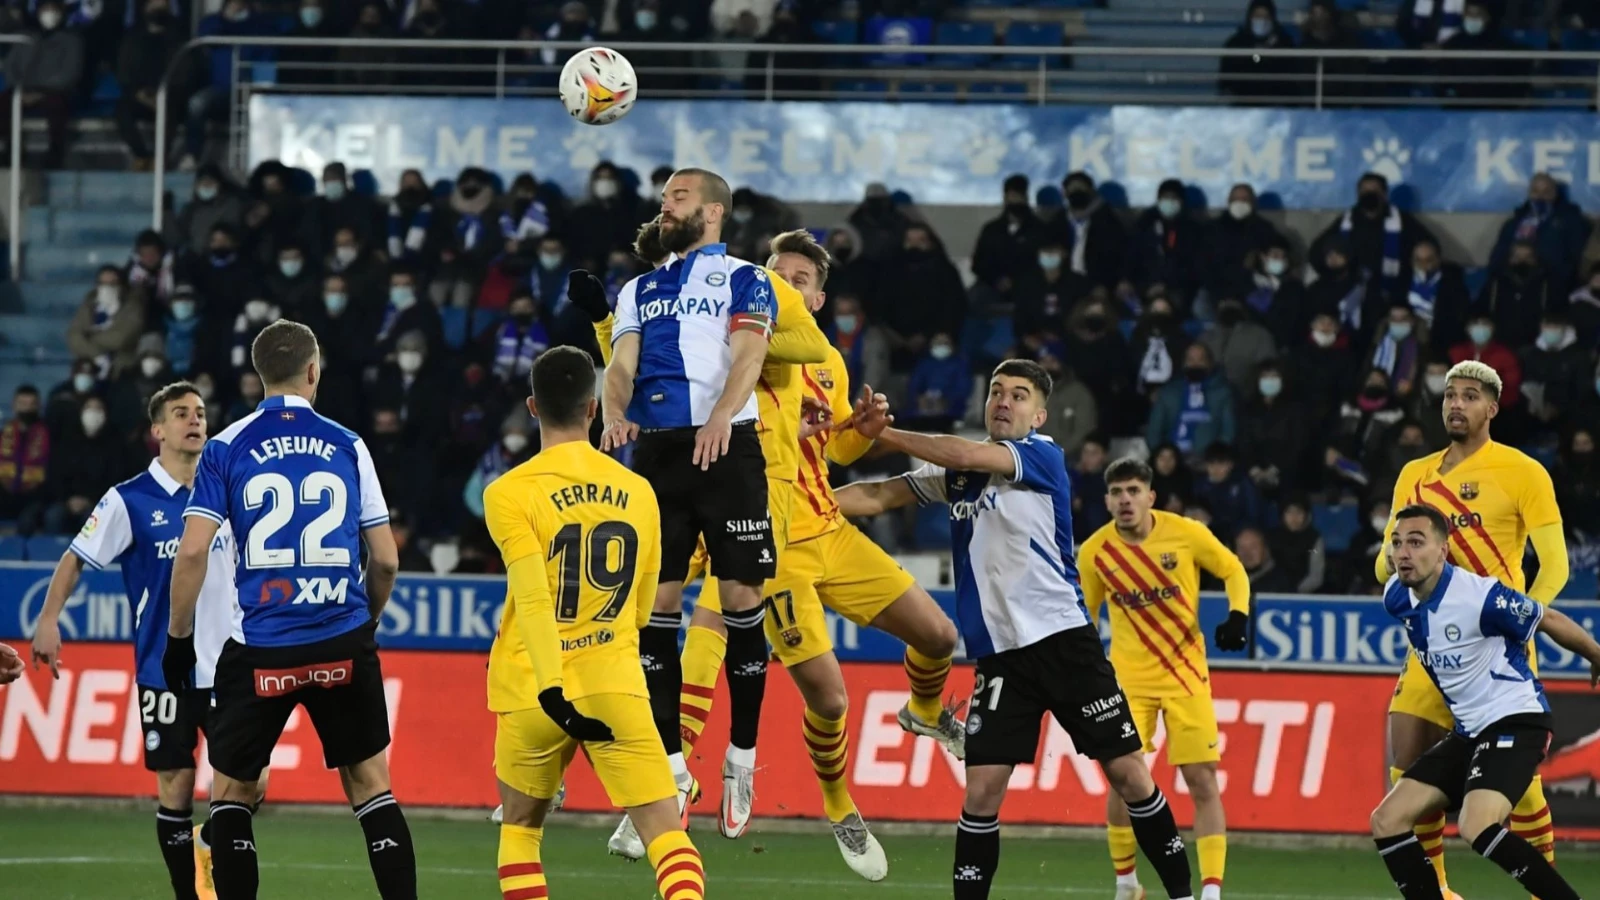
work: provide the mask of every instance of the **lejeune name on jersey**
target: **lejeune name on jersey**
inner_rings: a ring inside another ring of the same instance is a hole
[[[261,441],[257,447],[250,450],[251,457],[259,464],[264,464],[274,459],[286,459],[293,455],[314,455],[325,461],[331,461],[338,449],[332,442],[297,434],[296,436],[280,436]]]
[[[1457,730],[1470,737],[1507,716],[1549,712],[1542,684],[1534,675],[1525,650],[1543,615],[1543,606],[1494,579],[1447,564],[1434,590],[1427,598],[1418,598],[1394,576],[1387,583],[1383,602],[1387,611],[1404,623],[1406,635],[1420,663],[1439,687],[1457,721]]]
[[[948,471],[929,464],[905,476],[921,503],[948,502],[955,573],[957,618],[968,656],[975,659],[1030,645],[1059,632],[1089,624],[1079,585],[1072,538],[1071,497],[1061,448],[1047,437],[1032,432],[1023,439],[999,442],[1013,453],[1015,478],[1009,479],[984,473]]]

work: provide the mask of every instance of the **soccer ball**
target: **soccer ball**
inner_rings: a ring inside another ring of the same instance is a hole
[[[636,75],[630,62],[617,51],[601,47],[584,49],[571,57],[564,66],[559,79],[560,96],[569,113],[580,122],[593,125],[605,125],[619,120],[629,112],[637,96]]]

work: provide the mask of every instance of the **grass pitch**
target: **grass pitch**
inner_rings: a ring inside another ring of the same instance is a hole
[[[151,812],[123,806],[0,806],[0,897],[39,900],[161,900],[172,897],[157,851]],[[892,864],[888,880],[874,885],[861,881],[846,868],[828,834],[754,833],[734,843],[703,827],[692,833],[705,857],[710,898],[917,900],[949,896],[953,827],[947,836],[881,835]],[[262,857],[262,900],[376,899],[358,825],[348,816],[280,808],[264,810],[255,823]],[[1272,849],[1236,845],[1230,848],[1225,895],[1230,900],[1391,899],[1398,896],[1375,854],[1361,849]],[[1112,897],[1112,878],[1104,844],[1098,840],[1007,838],[993,900],[1041,900],[1045,898]],[[498,898],[495,870],[497,830],[487,822],[413,814],[410,818],[418,852],[420,897],[430,900]],[[605,854],[607,832],[556,818],[547,827],[543,856],[553,898],[651,898],[653,894],[652,870]],[[1456,840],[1450,843],[1447,857],[1453,888],[1469,899],[1523,897],[1511,881]],[[1560,859],[1561,868],[1580,891],[1600,889],[1600,855],[1567,851]],[[1143,865],[1141,874],[1153,900],[1161,894],[1152,870]]]

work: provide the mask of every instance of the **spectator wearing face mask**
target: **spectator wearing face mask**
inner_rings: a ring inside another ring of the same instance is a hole
[[[370,247],[362,243],[353,229],[344,228],[334,233],[334,248],[323,260],[322,271],[327,274],[338,274],[345,280],[352,305],[363,311],[373,311],[381,307],[387,294],[390,272],[389,262]]]
[[[505,252],[509,255],[525,254],[533,249],[539,241],[551,233],[555,226],[551,205],[539,196],[539,185],[531,173],[522,173],[515,178],[505,198],[500,220],[500,228],[505,241]],[[395,250],[405,251],[392,225],[391,230],[391,255],[400,258]],[[415,243],[421,249],[422,232],[418,232]],[[396,209],[391,211],[391,216],[398,214],[400,210]]]
[[[1193,486],[1197,501],[1208,509],[1211,515],[1210,529],[1222,540],[1228,541],[1243,528],[1260,528],[1266,525],[1266,505],[1254,483],[1240,468],[1236,451],[1230,443],[1218,441],[1208,446],[1203,455],[1203,471]]]
[[[1144,433],[1147,446],[1155,446],[1171,441],[1188,458],[1198,458],[1206,446],[1220,442],[1232,444],[1237,435],[1234,399],[1226,378],[1216,372],[1212,356],[1207,347],[1197,342],[1185,350],[1182,378],[1175,378],[1158,392]]]
[[[1394,393],[1402,402],[1412,394],[1422,367],[1428,341],[1426,331],[1417,320],[1410,305],[1404,300],[1396,300],[1387,317],[1374,336],[1368,358],[1370,366],[1383,371],[1394,388]]]
[[[568,41],[593,42],[599,30],[586,4],[578,0],[569,0],[561,5],[558,19],[549,26],[544,35],[546,41]],[[541,49],[541,60],[544,66],[559,70],[573,54],[571,50]]]
[[[882,330],[868,322],[858,297],[848,291],[834,294],[834,313],[832,322],[823,328],[830,341],[842,354],[852,385],[869,384],[879,388],[886,387],[890,376],[890,351],[888,339]]]
[[[1319,67],[1322,74],[1321,91],[1323,106],[1343,106],[1356,104],[1372,93],[1373,87],[1359,80],[1369,73],[1368,59],[1360,57],[1324,57],[1307,61],[1303,74],[1309,76],[1303,84],[1305,94],[1315,96],[1318,86],[1315,80]],[[1346,26],[1344,13],[1336,0],[1314,0],[1309,6],[1302,27],[1301,48],[1308,51],[1341,50],[1358,50],[1362,47],[1355,30]]]
[[[213,163],[207,163],[199,168],[195,179],[192,199],[169,222],[168,242],[175,250],[199,257],[205,256],[210,250],[213,230],[218,225],[240,226],[243,221],[245,210],[245,199],[241,192],[226,179],[220,167]]]
[[[1186,213],[1184,184],[1176,179],[1167,179],[1160,184],[1155,205],[1140,214],[1131,233],[1125,271],[1139,291],[1153,283],[1160,282],[1188,297],[1193,295],[1200,286],[1205,265],[1202,261],[1205,253],[1205,226]]]
[[[559,236],[547,235],[534,244],[533,265],[526,282],[538,307],[538,311],[544,320],[553,322],[559,319],[571,305],[567,290],[568,274],[575,267],[569,256],[565,243]],[[579,311],[580,326],[586,330],[592,330],[589,319]]]
[[[885,185],[875,182],[866,185],[862,202],[848,216],[848,224],[855,229],[858,246],[858,257],[874,263],[881,263],[892,258],[902,248],[905,233],[913,223],[912,219],[894,203],[891,193]]]
[[[1235,552],[1249,577],[1251,590],[1256,594],[1279,594],[1293,592],[1298,585],[1298,580],[1291,571],[1285,569],[1279,565],[1262,531],[1256,526],[1237,531],[1234,541]]]
[[[1085,172],[1077,171],[1066,176],[1062,185],[1067,210],[1057,227],[1069,270],[1086,276],[1095,284],[1110,290],[1122,280],[1128,245],[1127,233],[1120,221],[1098,193],[1093,178]]]
[[[230,319],[241,311],[243,302],[260,290],[260,274],[253,262],[241,251],[239,231],[235,226],[220,223],[212,228],[208,252],[204,257],[192,260],[187,264],[188,279],[205,305],[209,315]]]
[[[167,0],[148,0],[137,7],[142,11],[138,22],[123,34],[117,53],[115,71],[120,92],[114,115],[118,132],[131,154],[134,171],[149,171],[153,166],[153,152],[141,129],[141,122],[154,122],[159,85],[185,42]],[[182,117],[169,95],[167,147],[171,146]]]
[[[1235,292],[1235,296],[1242,296],[1247,312],[1263,325],[1279,347],[1291,346],[1309,327],[1310,316],[1304,287],[1291,262],[1288,241],[1274,234],[1254,258],[1255,269],[1249,275],[1249,282]]]
[[[922,223],[906,228],[901,252],[888,268],[883,294],[885,309],[881,321],[886,328],[894,351],[893,358],[897,370],[909,370],[921,356],[934,333],[959,334],[965,316],[966,296],[959,273],[930,228]]]
[[[1299,87],[1293,79],[1299,67],[1294,59],[1286,57],[1248,56],[1227,56],[1220,61],[1218,88],[1222,93],[1234,96],[1236,105],[1271,105],[1276,99],[1298,93]],[[1274,0],[1250,0],[1244,22],[1224,44],[1227,49],[1273,50],[1294,48],[1294,40],[1279,23]]]
[[[52,450],[51,435],[41,417],[41,399],[38,389],[30,384],[23,384],[14,391],[10,418],[0,425],[0,519],[17,520],[19,532],[30,534],[37,526],[48,497],[46,486]]]
[[[384,495],[392,510],[397,510],[410,517],[426,512],[425,493],[433,469],[431,448],[415,446],[406,436],[400,412],[396,407],[379,405],[372,410],[370,427],[363,436],[368,446]]]
[[[508,397],[519,400],[528,395],[528,376],[534,362],[551,346],[550,337],[538,314],[536,301],[531,291],[525,288],[514,293],[510,302],[506,321],[493,333],[492,362],[491,372]]]
[[[394,362],[381,367],[372,395],[376,407],[397,409],[404,424],[404,435],[412,446],[433,448],[443,442],[447,426],[447,394],[438,374],[429,364],[431,356],[427,339],[420,331],[409,331],[397,340]]]
[[[1099,414],[1093,395],[1077,376],[1075,371],[1063,362],[1064,347],[1058,343],[1042,348],[1037,355],[1038,362],[1052,378],[1052,391],[1045,405],[1047,414],[1046,423],[1037,430],[1054,440],[1068,458],[1075,456],[1087,438],[1099,429]]]
[[[124,279],[131,288],[142,289],[148,299],[156,305],[165,305],[170,301],[175,283],[175,255],[167,251],[165,242],[155,231],[146,229],[137,236],[129,261],[124,270]]]
[[[1387,494],[1391,496],[1401,471],[1406,464],[1428,454],[1430,450],[1423,427],[1419,422],[1408,418],[1403,418],[1388,431],[1380,445],[1374,448],[1367,464],[1371,477],[1370,492],[1379,495]],[[1437,408],[1433,411],[1435,418],[1440,418]]]
[[[62,434],[77,418],[83,403],[88,397],[100,394],[104,388],[93,360],[81,359],[75,361],[68,377],[50,390],[44,407],[46,423],[52,435]]]
[[[440,232],[444,237],[440,253],[440,265],[428,289],[435,305],[471,309],[490,262],[504,251],[504,237],[500,232],[497,195],[492,176],[482,168],[470,167],[461,172],[444,209]]]
[[[139,339],[136,353],[137,363],[111,381],[106,391],[107,403],[112,429],[120,435],[134,434],[136,438],[143,438],[146,432],[141,430],[149,425],[146,402],[157,390],[174,380],[166,359],[165,341],[162,332],[149,332]]]
[[[1029,351],[1037,351],[1045,345],[1061,341],[1065,334],[1066,312],[1089,294],[1093,286],[1087,277],[1072,271],[1067,266],[1065,249],[1057,234],[1043,237],[1033,258],[1009,270],[1017,274],[1011,298],[1014,303],[1013,328],[1018,339]]]
[[[1529,415],[1547,428],[1562,424],[1577,424],[1570,415],[1576,411],[1579,401],[1590,388],[1593,362],[1589,353],[1577,343],[1576,331],[1566,316],[1552,311],[1543,317],[1539,334],[1533,345],[1524,348],[1519,355],[1523,377],[1521,392]]]
[[[191,286],[182,283],[176,288],[162,326],[167,361],[172,372],[177,378],[187,378],[196,370],[206,368],[218,357],[217,350],[222,337],[202,313],[197,299]]]
[[[1003,205],[1000,215],[984,224],[980,232],[973,252],[971,268],[974,276],[996,301],[1012,300],[1012,290],[1018,273],[1032,270],[1034,257],[1042,252],[1042,225],[1028,203],[1029,181],[1026,175],[1015,174],[1008,177],[1003,184]],[[1057,256],[1056,269],[1060,269],[1064,261],[1058,235],[1052,241]]]
[[[1339,424],[1330,445],[1324,453],[1325,467],[1334,482],[1354,486],[1370,493],[1373,474],[1371,466],[1383,446],[1383,441],[1389,430],[1404,418],[1404,412],[1394,395],[1387,374],[1378,369],[1368,369],[1359,392],[1341,407]]]
[[[1327,315],[1332,317],[1341,331],[1350,334],[1354,342],[1364,345],[1384,312],[1381,293],[1369,290],[1371,282],[1368,273],[1353,261],[1348,239],[1341,235],[1335,235],[1319,248],[1314,245],[1313,252],[1321,252],[1318,279],[1307,288],[1307,311],[1311,316]]]
[[[250,357],[250,351],[255,339],[266,327],[282,318],[282,310],[263,297],[255,296],[245,302],[232,327],[230,365],[235,374],[254,367]]]
[[[1309,427],[1314,433],[1331,427],[1345,398],[1355,391],[1357,378],[1357,358],[1349,335],[1341,331],[1333,315],[1321,314],[1314,317],[1306,339],[1293,347],[1285,356],[1290,365],[1289,380],[1295,384],[1298,397],[1307,407]]]
[[[1405,300],[1417,320],[1429,332],[1429,349],[1441,353],[1465,338],[1465,324],[1471,302],[1461,267],[1442,258],[1439,246],[1432,238],[1419,240],[1414,247],[1407,271],[1402,278],[1405,289]]]
[[[1348,258],[1354,267],[1365,270],[1369,279],[1368,292],[1379,298],[1390,296],[1402,286],[1400,278],[1404,262],[1410,258],[1417,241],[1433,235],[1409,213],[1401,211],[1390,202],[1388,180],[1380,174],[1368,171],[1358,179],[1356,204],[1329,225],[1313,244],[1310,257],[1314,265],[1322,267],[1331,242],[1340,237],[1348,241]],[[1318,273],[1327,274],[1323,268]]]
[[[355,193],[346,168],[342,162],[332,162],[324,167],[321,180],[321,195],[309,200],[305,245],[320,255],[334,250],[336,235],[342,230],[349,229],[360,245],[367,247],[378,246],[380,236],[387,235],[384,211],[374,198]]]
[[[422,173],[415,169],[407,169],[401,175],[398,188],[387,209],[387,251],[390,259],[416,266],[437,256],[439,240],[434,230],[434,207],[431,194]],[[521,231],[529,207],[523,206],[522,212],[512,217],[514,228],[509,234]],[[535,209],[534,222],[542,221],[548,227],[548,215],[540,216]]]
[[[1418,423],[1422,430],[1424,444],[1430,451],[1442,449],[1448,444],[1449,440],[1440,412],[1447,383],[1447,374],[1451,364],[1448,358],[1431,354],[1426,362],[1423,375],[1412,394],[1404,403],[1408,418]]]
[[[509,411],[528,421],[524,400],[528,391],[524,387],[513,402],[500,382],[485,365],[474,360],[463,366],[459,377],[451,387],[446,438],[436,457],[440,469],[446,476],[438,489],[440,506],[453,506],[462,486],[479,460],[485,448],[499,438],[499,428]]]
[[[129,447],[109,426],[106,404],[99,396],[90,396],[85,401],[78,416],[61,434],[55,435],[55,448],[50,459],[47,492],[54,502],[44,514],[43,527],[45,532],[53,534],[72,534],[79,528],[99,498],[111,487],[129,475],[133,463]]]
[[[302,244],[301,235],[307,226],[306,217],[307,204],[289,188],[290,171],[279,162],[273,160],[260,164],[251,175],[248,186],[249,200],[243,224],[243,249],[255,263],[269,270],[275,266],[277,254],[282,246]]]
[[[268,48],[216,46],[204,51],[203,62],[197,67],[200,84],[188,100],[185,124],[184,157],[179,166],[187,171],[204,155],[208,127],[212,121],[224,119],[230,110],[235,78],[239,71],[250,71],[239,63],[267,62],[276,58]],[[274,16],[258,15],[251,0],[224,0],[219,11],[202,18],[196,30],[196,37],[248,37],[275,36],[280,33],[279,22]]]
[[[1184,463],[1182,454],[1174,444],[1169,442],[1158,445],[1152,454],[1151,463],[1154,476],[1151,486],[1157,507],[1163,510],[1181,513],[1187,500],[1192,498],[1193,471]]]
[[[1239,413],[1239,464],[1262,492],[1274,496],[1281,490],[1303,488],[1307,482],[1304,471],[1309,441],[1313,433],[1307,426],[1307,410],[1286,388],[1284,365],[1271,360],[1259,366],[1255,389]]]
[[[1532,242],[1514,241],[1505,264],[1494,269],[1478,298],[1474,309],[1485,313],[1493,320],[1496,333],[1503,342],[1512,347],[1521,347],[1533,342],[1537,338],[1541,316],[1564,303],[1565,295],[1554,285],[1547,270],[1543,267]]]
[[[742,258],[759,259],[764,257],[772,237],[783,232],[800,228],[802,224],[801,217],[794,208],[775,197],[759,193],[749,188],[740,188],[732,192],[732,205],[727,214],[723,234],[724,242],[729,246],[731,254]]]
[[[414,332],[422,337],[428,353],[436,355],[443,349],[442,322],[438,311],[432,303],[420,299],[415,275],[408,269],[397,266],[390,273],[389,280],[388,301],[383,311],[376,336],[376,358],[386,362],[393,362],[397,343],[401,336]]]
[[[814,52],[777,52],[773,57],[774,76],[770,82],[773,93],[779,95],[790,95],[814,92],[823,86],[815,71],[828,65],[827,58]],[[802,7],[798,0],[781,0],[773,7],[773,15],[770,26],[756,42],[762,44],[795,45],[816,44],[816,38],[810,22],[802,19]],[[745,90],[764,94],[767,88],[766,73],[758,70],[748,74],[745,80]]]
[[[1135,399],[1133,380],[1135,372],[1128,346],[1112,315],[1110,303],[1097,294],[1083,300],[1069,312],[1062,359],[1071,362],[1080,379],[1094,396],[1100,415],[1101,430],[1111,434],[1127,434],[1138,427],[1141,410]]]
[[[911,372],[908,390],[910,401],[907,427],[920,431],[947,432],[964,416],[969,395],[972,391],[971,363],[966,356],[958,351],[951,336],[941,332],[931,336],[927,349]]]
[[[1430,50],[1437,49],[1462,29],[1466,0],[1406,0],[1395,18],[1397,32],[1408,48]]]
[[[1595,429],[1594,420],[1589,420],[1570,430],[1562,445],[1559,460],[1553,472],[1559,508],[1568,534],[1582,534],[1592,541],[1600,536],[1600,458],[1596,455]]]
[[[334,15],[330,13],[331,0],[300,0],[294,24],[285,36],[307,40],[323,41],[321,46],[282,47],[279,52],[278,83],[287,86],[325,86],[336,82],[336,72],[329,67],[335,56],[335,41],[344,36],[339,29]]]
[[[625,186],[621,171],[609,161],[602,161],[591,171],[587,198],[574,208],[569,220],[568,241],[573,258],[586,268],[593,269],[603,263],[613,248],[630,245],[641,222],[638,214],[639,204],[638,195]]]
[[[1277,357],[1277,348],[1270,332],[1252,318],[1242,301],[1229,297],[1218,303],[1216,323],[1198,337],[1198,342],[1205,346],[1232,387],[1236,396],[1247,397],[1254,391],[1258,368],[1264,363]]]
[[[1487,54],[1524,49],[1501,34],[1494,12],[1486,0],[1467,0],[1463,6],[1460,31],[1440,40],[1440,50],[1463,55],[1439,62],[1440,84],[1442,94],[1482,106],[1502,105],[1515,106],[1515,101],[1528,95],[1532,70],[1531,63],[1524,60],[1499,59]]]
[[[1239,182],[1230,188],[1226,206],[1210,224],[1208,239],[1206,283],[1214,292],[1224,292],[1260,269],[1257,258],[1274,241],[1281,238],[1277,229],[1259,213],[1256,193],[1251,185]]]
[[[1592,228],[1579,208],[1564,197],[1559,184],[1547,173],[1537,173],[1530,181],[1527,200],[1503,223],[1489,261],[1491,266],[1501,266],[1509,263],[1513,246],[1519,242],[1532,244],[1535,256],[1550,275],[1553,289],[1564,294],[1578,272]]]
[[[265,292],[269,300],[282,311],[284,317],[297,321],[304,321],[305,310],[319,302],[321,287],[319,273],[315,268],[308,266],[305,251],[296,243],[288,243],[279,248],[271,269],[265,276]]]
[[[1312,523],[1310,500],[1305,493],[1297,491],[1287,494],[1283,499],[1279,524],[1268,533],[1267,543],[1272,556],[1288,580],[1296,582],[1290,590],[1296,593],[1316,593],[1320,591],[1326,576],[1327,563],[1325,545],[1322,536]]]
[[[1451,348],[1449,356],[1452,364],[1470,359],[1483,362],[1495,369],[1502,379],[1502,388],[1499,403],[1502,410],[1517,406],[1520,400],[1520,387],[1522,376],[1520,363],[1516,355],[1501,338],[1493,318],[1487,312],[1476,312],[1469,320],[1467,329],[1468,339]]]
[[[378,325],[374,314],[358,310],[352,307],[347,283],[343,276],[334,274],[322,278],[318,295],[300,310],[301,320],[317,335],[319,345],[329,357],[334,367],[343,369],[345,374],[359,376],[363,368],[374,359],[372,354],[374,338]]]
[[[67,148],[67,130],[73,95],[83,75],[85,60],[84,37],[75,29],[64,27],[64,8],[60,0],[42,0],[37,7],[36,27],[25,31],[31,42],[11,47],[4,63],[5,92],[0,92],[0,126],[9,136],[11,125],[12,91],[22,90],[24,110],[43,114],[46,120],[48,139],[46,167],[52,169],[62,168]]]
[[[67,338],[68,350],[77,358],[94,360],[102,373],[113,378],[134,364],[137,343],[144,326],[146,314],[146,299],[143,291],[131,290],[125,285],[123,274],[116,266],[104,265],[97,274],[96,286],[88,291],[68,327]]]
[[[878,278],[878,267],[860,255],[861,237],[854,227],[846,222],[830,228],[824,243],[834,262],[827,280],[829,298],[836,298],[848,293],[858,298],[875,295]],[[827,303],[821,311],[819,321],[825,323],[835,303]]]
[[[477,519],[483,519],[483,491],[506,472],[530,458],[537,450],[536,432],[529,427],[534,424],[520,407],[512,410],[501,423],[498,440],[487,448],[480,457],[463,490],[463,499],[468,512]]]
[[[1373,495],[1362,510],[1359,527],[1353,536],[1346,551],[1338,557],[1336,565],[1327,582],[1327,588],[1332,592],[1358,594],[1381,594],[1383,586],[1376,583],[1372,576],[1376,558],[1385,548],[1384,532],[1388,525],[1391,509],[1389,496]]]

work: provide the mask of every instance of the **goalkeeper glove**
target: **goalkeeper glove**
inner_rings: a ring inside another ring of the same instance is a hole
[[[1248,642],[1250,617],[1247,613],[1235,610],[1230,612],[1227,620],[1217,626],[1214,632],[1214,640],[1217,647],[1222,650],[1229,651],[1244,650]]]
[[[612,314],[610,304],[605,287],[597,277],[584,269],[575,269],[568,274],[568,296],[572,303],[582,310],[594,322],[601,322]]]
[[[564,695],[560,687],[551,687],[541,692],[538,697],[541,708],[566,734],[581,742],[608,742],[615,739],[610,727],[600,720],[582,715]]]
[[[167,690],[173,693],[178,693],[192,687],[193,678],[192,673],[197,660],[193,634],[186,637],[178,637],[168,634],[166,648],[163,655],[161,664]]]

